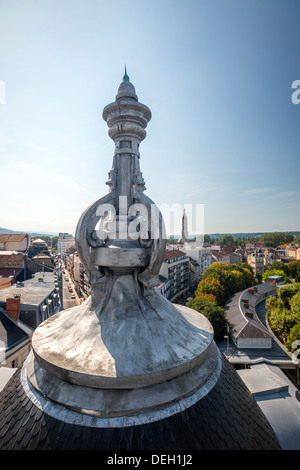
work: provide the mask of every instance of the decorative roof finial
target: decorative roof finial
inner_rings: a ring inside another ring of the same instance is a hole
[[[128,75],[127,76],[126,63],[125,65],[125,73],[123,77],[123,81],[128,82],[130,81],[130,79]]]

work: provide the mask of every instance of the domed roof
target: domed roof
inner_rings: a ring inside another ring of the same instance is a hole
[[[205,396],[194,404],[168,417],[151,422],[138,425],[107,427],[103,426],[101,419],[94,418],[88,426],[82,424],[82,418],[78,413],[77,420],[66,419],[66,413],[62,410],[60,419],[49,415],[47,399],[41,395],[34,402],[30,397],[30,390],[25,388],[21,378],[22,369],[19,368],[0,394],[0,449],[5,450],[172,450],[276,450],[281,449],[270,425],[241,378],[227,360],[223,356],[221,374],[214,388]]]
[[[130,81],[128,74],[127,76],[126,65],[125,68],[125,73],[123,77],[123,81],[121,83],[118,88],[118,91],[116,96],[116,100],[118,100],[126,98],[130,98],[136,100],[134,101],[138,101],[138,98],[136,94],[135,89],[133,85]]]

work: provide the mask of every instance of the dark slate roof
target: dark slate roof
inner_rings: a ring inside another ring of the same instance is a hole
[[[256,313],[256,302],[265,295],[272,292],[276,293],[276,287],[269,284],[260,284],[255,286],[258,292],[250,293],[248,289],[239,292],[233,295],[225,304],[225,314],[230,326],[232,335],[236,338],[241,337],[256,338],[254,337],[260,338],[273,337],[268,330],[260,321]],[[249,306],[243,305],[243,300],[248,300]],[[248,311],[251,313],[253,317],[249,317],[246,313]]]
[[[1,311],[3,309],[0,309],[0,341],[4,344],[6,348],[11,348],[15,346],[19,342],[28,338],[28,336],[17,324]]]
[[[120,428],[95,428],[65,423],[47,415],[33,404],[26,395],[21,385],[19,368],[0,394],[0,449],[5,450],[130,450],[229,450],[281,449],[267,420],[244,383],[227,360],[223,356],[223,368],[217,384],[207,395],[190,408],[167,418],[152,423]]]

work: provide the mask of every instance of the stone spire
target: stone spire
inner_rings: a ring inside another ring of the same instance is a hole
[[[188,227],[188,222],[186,213],[184,208],[184,210],[182,218],[182,233],[181,238],[182,242],[186,243],[189,242]]]
[[[127,76],[126,64],[125,67],[125,73],[123,77],[123,81],[128,82],[129,82],[129,79],[130,81],[128,74]]]
[[[75,409],[88,409],[87,396],[94,415],[110,417],[154,410],[191,393],[209,378],[212,385],[217,380],[220,370],[220,359],[213,337],[213,329],[205,317],[187,307],[171,304],[157,289],[159,270],[164,256],[166,241],[163,236],[163,222],[159,211],[153,202],[144,193],[144,183],[139,164],[139,145],[146,136],[145,128],[151,117],[151,112],[148,107],[138,101],[134,88],[125,70],[125,77],[119,86],[115,101],[104,108],[103,117],[109,128],[109,135],[115,143],[113,162],[108,181],[109,192],[89,207],[79,220],[75,235],[77,250],[89,276],[91,287],[91,296],[82,304],[50,318],[37,328],[32,339],[33,354],[29,371],[35,371],[46,380],[31,379],[35,387],[54,401]],[[49,390],[49,373],[55,386]],[[164,383],[170,380],[174,381],[167,388]],[[111,390],[115,399],[111,403]],[[81,392],[81,403],[77,400]]]

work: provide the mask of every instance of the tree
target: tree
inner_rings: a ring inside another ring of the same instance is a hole
[[[267,233],[263,235],[262,235],[260,239],[260,241],[264,242],[266,246],[269,246],[276,247],[282,244],[294,242],[294,237],[292,234],[288,233]]]
[[[227,235],[222,236],[220,240],[220,243],[222,247],[230,245],[234,245],[234,240],[232,235],[231,234],[227,234]]]
[[[275,306],[268,314],[268,321],[271,328],[275,334],[281,341],[285,343],[289,335],[289,333],[292,327],[300,322],[300,315],[295,314],[289,310],[284,308],[282,309]]]
[[[57,244],[58,238],[56,235],[54,238],[53,236],[51,240],[52,250],[57,250]]]
[[[201,294],[190,300],[187,304],[188,307],[193,309],[204,315],[211,323],[214,330],[214,335],[215,339],[221,339],[227,333],[228,329],[228,324],[224,313],[224,309],[216,304],[213,300],[209,298],[205,295]]]
[[[208,294],[212,294],[215,298],[218,305],[222,305],[223,304],[225,300],[224,289],[219,280],[214,278],[206,278],[199,282],[196,292],[196,297],[204,293]]]
[[[232,270],[231,272],[231,276],[233,287],[236,292],[243,290],[245,285],[245,280],[244,276],[242,272],[237,270]]]
[[[298,291],[290,300],[290,308],[291,310],[294,314],[299,316],[299,320],[300,318],[300,291]]]
[[[271,296],[266,299],[265,304],[266,309],[269,311],[277,307],[278,305],[278,298],[274,296]]]
[[[289,333],[286,344],[287,349],[291,352],[293,352],[298,349],[299,346],[295,347],[293,347],[293,343],[298,340],[299,342],[300,340],[300,324],[297,324],[292,327]]]
[[[300,282],[300,261],[294,261],[287,264],[288,272],[289,277],[296,280],[296,282]]]
[[[270,269],[266,271],[265,271],[262,276],[262,280],[264,281],[267,277],[276,275],[278,276],[282,276],[284,279],[286,283],[290,283],[290,279],[289,278],[284,271],[276,269]]]
[[[283,286],[278,289],[278,297],[272,296],[266,300],[267,316],[270,327],[279,339],[284,342],[289,341],[289,336],[293,327],[300,324],[300,283],[296,284],[291,284],[287,286]]]
[[[274,261],[271,265],[270,263],[269,269],[275,269],[284,271],[285,274],[289,275],[289,270],[287,265],[281,261]]]
[[[291,307],[290,302],[293,297],[300,292],[300,283],[295,283],[289,285],[280,287],[278,290],[278,299],[282,301],[284,308],[286,308],[290,309]]]
[[[248,264],[240,265],[232,264],[228,264],[221,262],[216,262],[206,269],[202,275],[202,279],[211,278],[217,279],[224,288],[225,301],[233,295],[234,293],[252,286],[255,282],[252,268]]]

